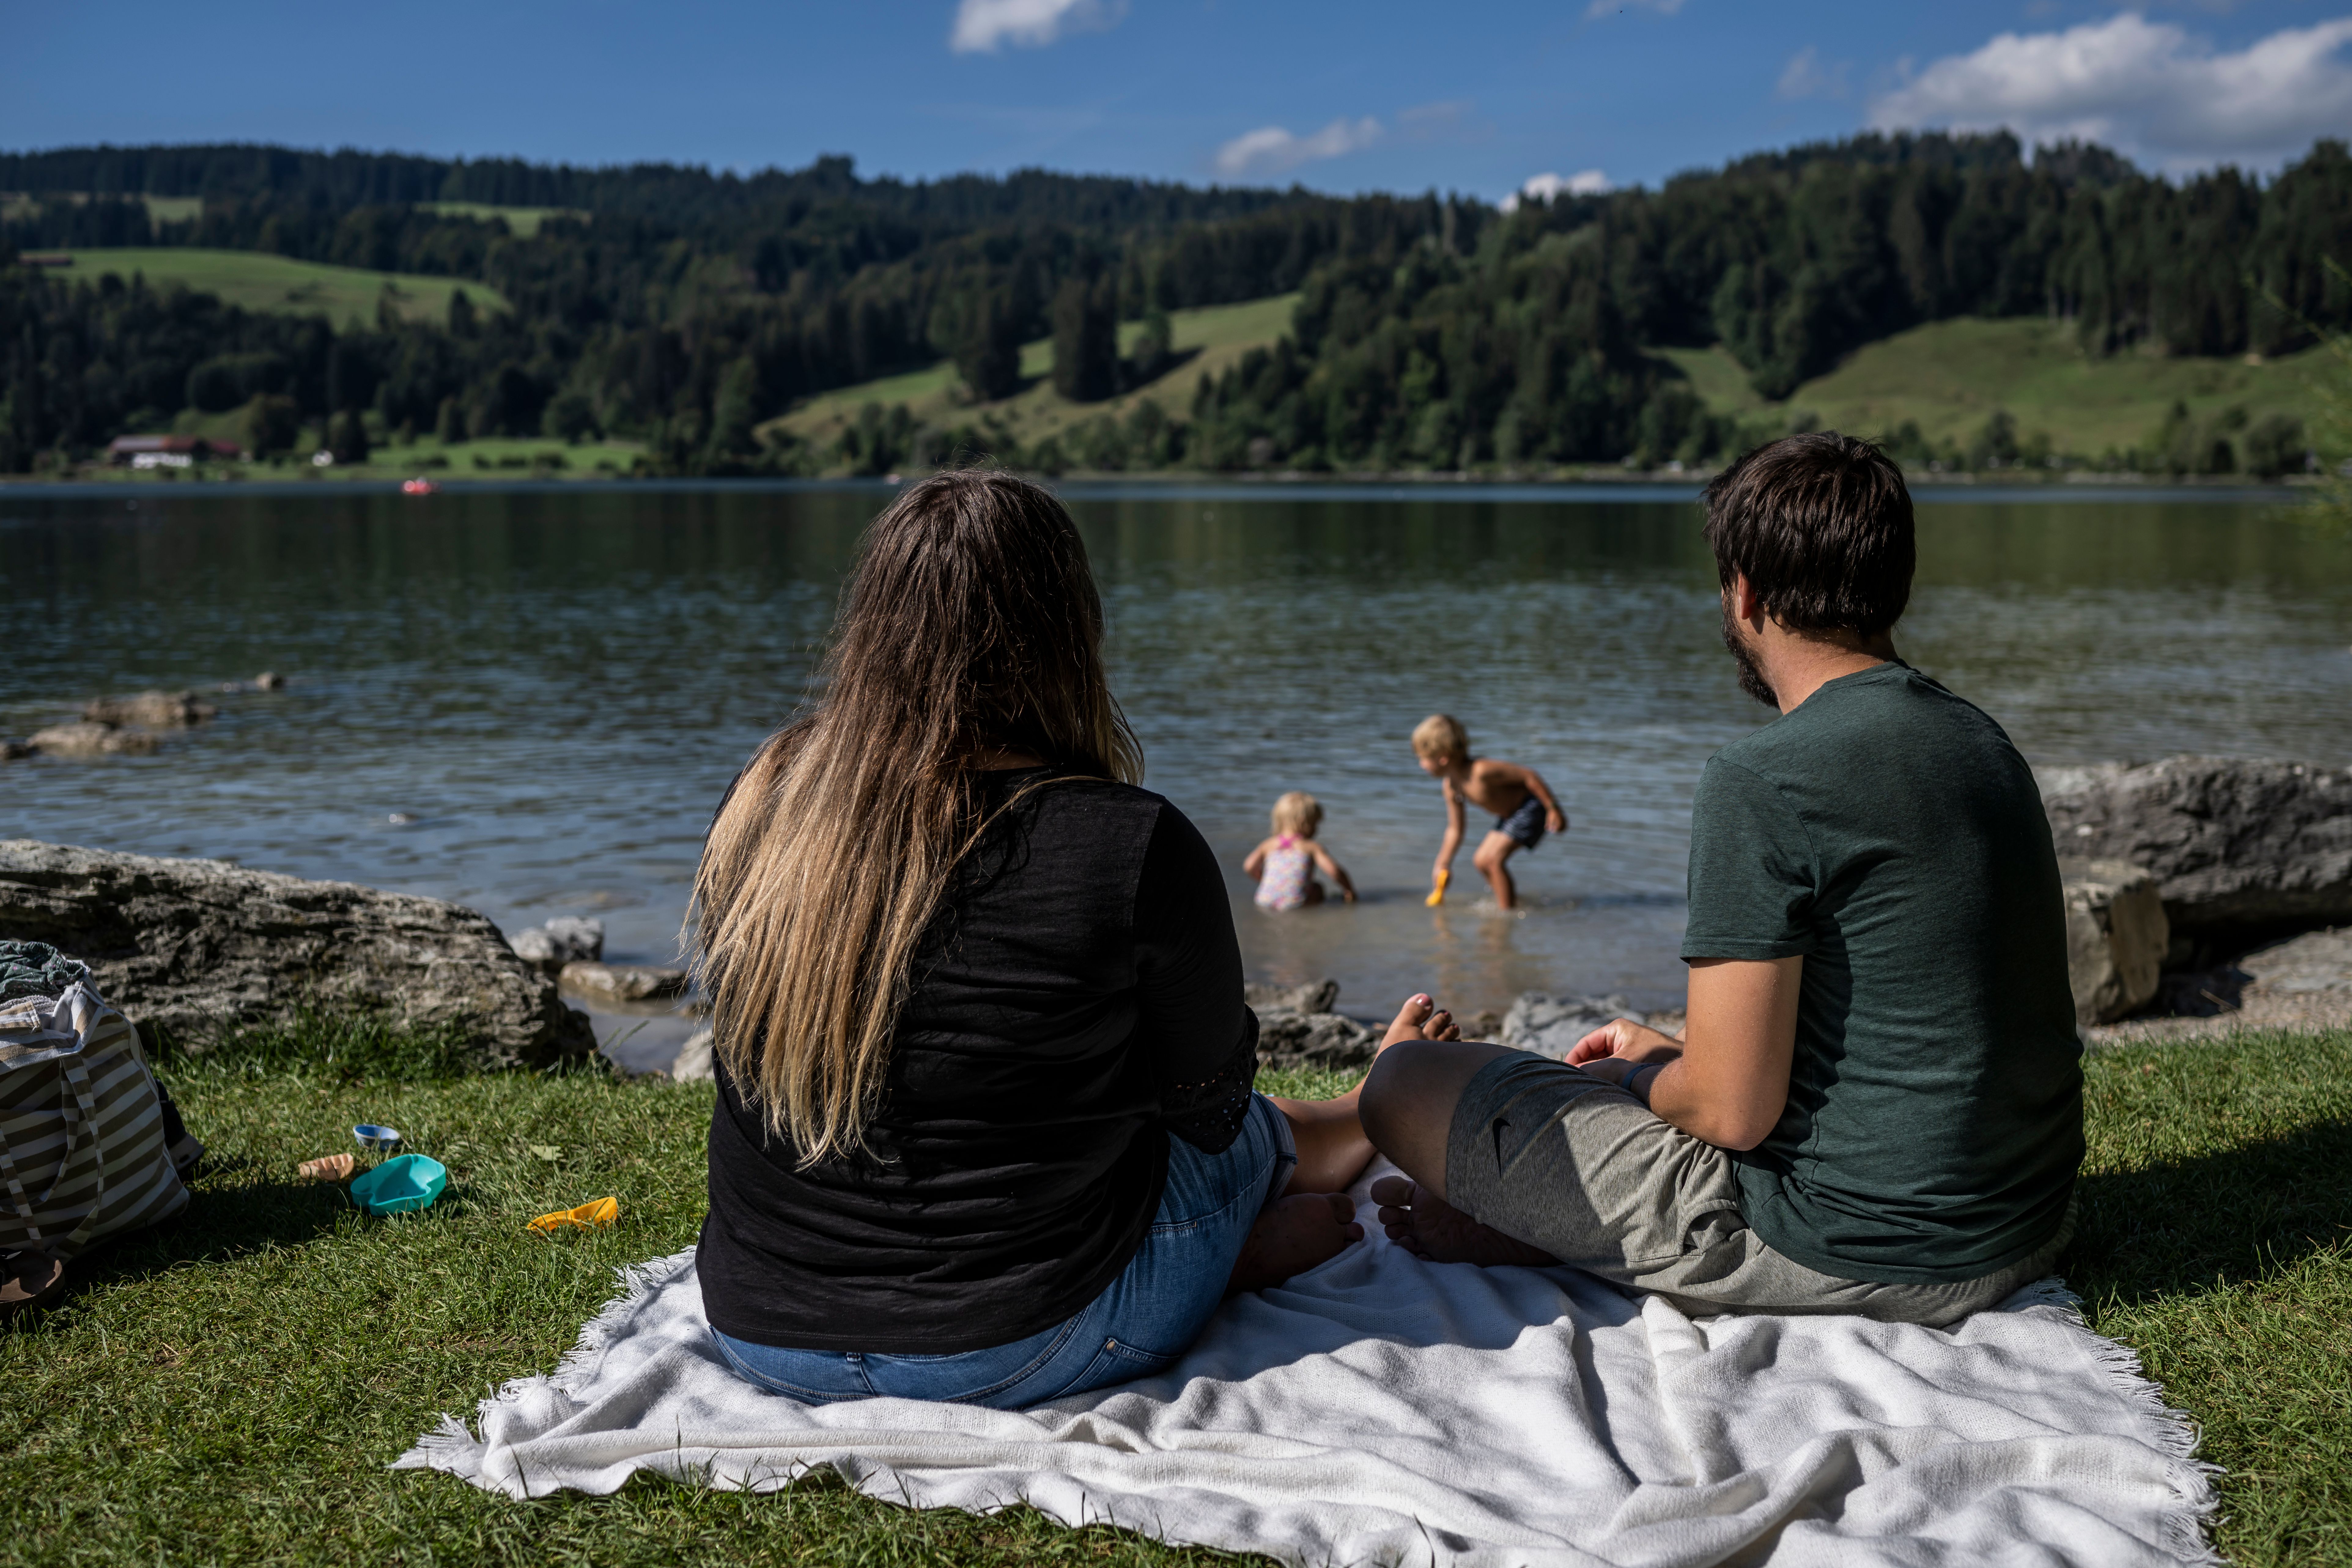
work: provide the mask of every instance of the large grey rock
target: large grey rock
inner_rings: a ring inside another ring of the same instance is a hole
[[[555,917],[541,926],[526,928],[512,933],[508,940],[519,957],[547,973],[559,974],[565,965],[574,962],[596,963],[602,958],[604,935],[603,921],[592,918]]]
[[[2108,1022],[2141,1007],[2155,996],[2169,941],[2169,928],[2154,875],[2144,868],[2116,861],[2089,861],[2062,858],[2070,982],[2078,1021],[2085,1025]]]
[[[197,1050],[239,1026],[283,1019],[307,1005],[377,1009],[407,1025],[459,1024],[471,1031],[482,1066],[544,1065],[593,1054],[596,1041],[586,1016],[562,1004],[553,982],[525,966],[487,917],[442,900],[250,870],[220,861],[149,858],[16,839],[0,841],[0,937],[46,942],[92,966],[102,994],[152,1034],[158,1029]]]
[[[1339,988],[1336,980],[1327,979],[1294,987],[1252,984],[1244,986],[1244,999],[1259,1019],[1258,1054],[1261,1064],[1282,1068],[1312,1068],[1342,1070],[1370,1066],[1383,1032],[1366,1023],[1333,1012]]]
[[[130,697],[96,699],[86,704],[81,714],[86,721],[110,725],[138,725],[152,729],[186,728],[216,716],[217,708],[200,700],[194,691],[168,692],[151,690]]]
[[[1313,1068],[1341,1070],[1369,1066],[1376,1053],[1382,1032],[1364,1022],[1333,1013],[1303,1013],[1288,1011],[1260,1012],[1259,1055],[1262,1064],[1278,1068]]]
[[[705,1081],[714,1079],[714,1032],[706,1027],[688,1037],[667,1072],[675,1081]]]
[[[89,756],[105,754],[149,754],[159,749],[156,737],[143,731],[127,730],[95,721],[82,721],[53,726],[36,732],[28,738],[31,749],[44,753],[68,756]]]
[[[2137,864],[2153,872],[2173,932],[2225,942],[2231,933],[2352,921],[2352,771],[2306,763],[2181,756],[2146,765],[2086,771],[2080,779],[2052,778],[2049,783],[2071,784],[2044,800],[2061,855]]]
[[[1244,1003],[1263,1014],[1267,1011],[1283,1011],[1313,1014],[1328,1013],[1335,1005],[1339,988],[1337,979],[1326,979],[1290,987],[1254,983],[1244,985]]]
[[[637,1002],[679,995],[686,990],[689,980],[686,970],[672,967],[633,965],[610,965],[579,960],[564,964],[558,978],[562,988],[609,1002]]]
[[[2332,998],[2338,1005],[2352,1005],[2352,928],[2312,931],[2239,958],[2236,965],[2251,977],[2244,993],[2247,1007],[2294,998]]]
[[[1577,995],[1560,996],[1529,991],[1515,1000],[1504,1017],[1498,1043],[1561,1061],[1586,1034],[1621,1017],[1635,1023],[1646,1022],[1645,1015],[1632,1009],[1626,998],[1614,994],[1599,998]]]
[[[2311,931],[2246,954],[2229,963],[2194,973],[2168,973],[2163,979],[2165,1016],[2147,1014],[2086,1031],[2094,1042],[2210,1037],[2248,1030],[2341,1030],[2352,1026],[2352,928]]]

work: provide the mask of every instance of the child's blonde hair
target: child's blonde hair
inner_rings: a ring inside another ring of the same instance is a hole
[[[1276,832],[1313,838],[1323,817],[1323,809],[1314,796],[1303,791],[1290,791],[1279,797],[1272,808],[1271,824]]]
[[[1440,713],[1430,716],[1415,727],[1412,733],[1412,743],[1416,755],[1432,758],[1444,756],[1465,762],[1470,759],[1469,742],[1463,726],[1450,715]]]

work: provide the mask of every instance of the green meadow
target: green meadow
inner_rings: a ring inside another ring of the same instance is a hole
[[[2021,438],[2046,434],[2052,450],[2089,461],[2145,447],[2176,402],[2200,421],[2242,408],[2251,421],[2279,412],[2314,422],[2322,378],[2341,374],[2340,364],[2320,348],[2281,359],[2171,357],[2138,350],[2095,357],[2078,347],[2071,323],[2042,319],[1963,319],[1924,325],[1865,347],[1777,403],[1758,396],[1744,368],[1721,346],[1654,350],[1714,412],[1735,416],[1752,439],[1795,427],[1826,427],[1870,437],[1890,435],[1912,422],[1929,443],[1967,445],[1998,411],[2011,416]],[[904,405],[913,417],[942,427],[967,421],[992,425],[1026,444],[1105,414],[1121,419],[1142,400],[1184,419],[1199,376],[1217,374],[1287,332],[1297,296],[1287,295],[1171,314],[1172,341],[1183,361],[1148,384],[1102,403],[1074,405],[1053,390],[1051,339],[1023,346],[1024,390],[996,403],[960,404],[958,377],[950,362],[818,395],[766,426],[825,447],[855,422],[862,406]],[[1141,332],[1140,322],[1121,327],[1123,348]]]
[[[187,222],[202,215],[203,199],[195,196],[163,196],[149,195],[139,198],[145,207],[151,224]],[[0,192],[0,220],[31,216],[43,202],[62,198],[79,206],[92,199],[88,193],[46,193],[37,195],[27,193]]]
[[[915,417],[942,426],[968,420],[993,423],[1026,445],[1106,413],[1123,419],[1139,402],[1151,402],[1177,419],[1188,417],[1194,388],[1201,375],[1219,376],[1254,348],[1269,347],[1288,331],[1298,297],[1296,293],[1170,313],[1171,340],[1178,363],[1150,383],[1104,402],[1081,405],[1064,398],[1052,388],[1053,346],[1050,337],[1025,343],[1022,349],[1021,372],[1027,384],[1015,395],[992,403],[961,404],[955,398],[961,382],[951,363],[818,395],[763,428],[782,430],[823,446],[835,440],[866,404],[905,404]],[[1129,352],[1144,329],[1140,321],[1129,321],[1120,324],[1120,350]]]
[[[20,1564],[588,1563],[602,1564],[1185,1564],[1234,1560],[1102,1528],[1070,1531],[1019,1507],[990,1517],[908,1510],[814,1476],[782,1494],[753,1496],[641,1479],[613,1496],[513,1503],[441,1475],[384,1468],[445,1411],[465,1415],[506,1379],[549,1371],[614,1288],[612,1270],[689,1246],[702,1216],[709,1085],[614,1081],[598,1073],[446,1079],[447,1042],[401,1040],[313,1020],[303,1033],[164,1069],[190,1126],[211,1148],[186,1215],[82,1259],[60,1305],[0,1323],[1,1450],[0,1559]],[[2223,1468],[2216,1548],[2247,1568],[2352,1564],[2352,1032],[2105,1049],[2089,1058],[2081,1228],[2065,1272],[2098,1330],[2126,1343],[2202,1430],[2202,1458]],[[360,1216],[335,1188],[296,1180],[296,1162],[349,1146],[349,1126],[388,1121],[451,1169],[450,1191],[427,1212],[386,1221]],[[531,1215],[608,1195],[621,1202],[616,1228],[545,1241],[523,1229]],[[1261,1088],[1310,1098],[1344,1088],[1337,1074],[1264,1075]]]
[[[551,217],[585,217],[590,215],[573,209],[542,206],[513,206],[466,202],[416,203],[419,209],[453,216],[475,218],[482,221],[499,220],[505,223],[509,232],[518,237],[535,237],[542,223]]]
[[[2278,412],[2310,420],[2319,403],[2317,378],[2340,373],[2340,364],[2322,348],[2279,359],[2172,357],[2137,350],[2095,357],[2077,345],[2072,323],[2039,318],[1960,319],[1923,325],[1860,349],[1831,373],[1804,384],[1780,404],[1757,397],[1745,372],[1723,347],[1659,350],[1712,409],[1767,426],[1785,426],[1808,416],[1821,426],[1874,437],[1915,421],[1929,442],[1967,444],[1997,410],[2011,414],[2021,435],[2046,432],[2053,449],[2092,459],[2143,445],[2176,401],[2201,419],[2242,406],[2253,420]]]
[[[477,310],[507,310],[508,301],[495,289],[478,280],[368,270],[299,260],[265,253],[185,247],[125,247],[69,250],[73,265],[49,273],[64,280],[94,282],[104,274],[143,275],[151,289],[180,284],[194,291],[208,292],[250,311],[325,315],[339,327],[352,317],[373,326],[380,300],[388,296],[402,317],[446,320],[450,295],[461,287]]]

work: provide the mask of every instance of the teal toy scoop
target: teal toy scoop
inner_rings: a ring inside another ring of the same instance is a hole
[[[348,1189],[354,1202],[368,1214],[381,1215],[416,1211],[430,1205],[446,1187],[447,1171],[441,1163],[425,1155],[411,1153],[389,1160],[352,1180]]]

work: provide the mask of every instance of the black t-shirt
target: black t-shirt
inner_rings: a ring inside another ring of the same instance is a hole
[[[697,1263],[709,1321],[727,1335],[775,1347],[944,1354],[1012,1342],[1066,1319],[1097,1296],[1130,1260],[1160,1200],[1171,1131],[1213,1153],[1235,1137],[1255,1071],[1256,1019],[1241,1002],[1242,969],[1223,879],[1207,843],[1172,805],[1139,788],[1032,770],[984,775],[981,808],[989,812],[1030,784],[961,865],[911,966],[911,990],[893,1034],[883,1099],[866,1134],[873,1152],[803,1168],[787,1135],[772,1135],[721,1065],[709,1144],[709,1204]]]

